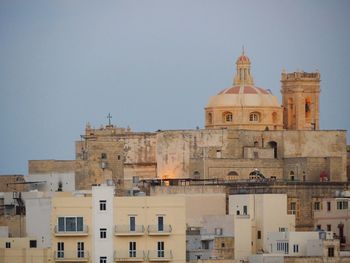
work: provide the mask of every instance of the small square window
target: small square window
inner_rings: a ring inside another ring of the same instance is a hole
[[[6,242],[5,244],[6,248],[11,248],[11,243],[10,242]]]
[[[101,159],[107,159],[107,154],[105,153],[101,153]]]
[[[101,200],[99,201],[100,207],[100,211],[106,211],[106,200]]]
[[[29,245],[30,248],[36,248],[37,246],[37,240],[30,240]]]

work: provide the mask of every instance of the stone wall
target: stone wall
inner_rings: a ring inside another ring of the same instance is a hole
[[[25,182],[24,176],[22,175],[0,175],[0,192],[20,192],[27,191],[27,185],[23,184],[21,184]]]
[[[28,174],[45,173],[55,172],[58,173],[64,173],[74,171],[75,167],[75,161],[73,160],[29,160],[28,163]]]
[[[1,215],[0,218],[0,226],[8,226],[9,233],[9,237],[25,237],[26,235],[26,224],[25,219],[26,217],[22,215]]]

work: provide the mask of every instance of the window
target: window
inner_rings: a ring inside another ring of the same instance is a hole
[[[247,206],[245,204],[243,207],[243,215],[247,215],[248,214],[247,210]]]
[[[157,253],[158,257],[164,257],[164,241],[158,241],[157,244]]]
[[[136,257],[136,243],[135,241],[131,241],[130,243],[129,241],[129,257]]]
[[[316,228],[316,230],[319,230],[317,231],[322,230],[322,226],[321,225],[317,225]]]
[[[289,250],[289,246],[288,242],[277,242],[277,251],[280,251],[286,253],[284,254],[288,254]]]
[[[221,150],[217,150],[216,153],[216,158],[221,158],[222,157],[221,152]]]
[[[328,247],[328,257],[334,257],[334,247]]]
[[[293,251],[294,253],[298,253],[299,249],[299,246],[294,244],[293,247]]]
[[[221,228],[215,228],[215,235],[218,235],[219,236],[223,234],[223,229]]]
[[[205,250],[209,249],[209,241],[205,240],[206,241],[202,241],[202,249],[207,249]]]
[[[329,224],[327,224],[327,231],[331,231],[331,225]]]
[[[64,258],[64,242],[58,242],[57,245],[57,258]]]
[[[77,242],[77,257],[80,258],[84,258],[85,255],[84,254],[85,250],[84,252],[84,242]]]
[[[320,202],[314,202],[314,210],[316,211],[320,210]]]
[[[106,200],[101,200],[99,201],[100,207],[100,211],[106,211]]]
[[[225,122],[232,122],[233,118],[232,113],[228,112],[224,114],[224,118]]]
[[[5,245],[6,248],[11,248],[11,243],[10,242],[6,242]]]
[[[136,218],[133,216],[132,215],[129,219],[130,225],[130,231],[135,231],[136,229]]]
[[[107,229],[105,228],[100,228],[100,237],[101,239],[105,239],[107,235]]]
[[[100,257],[100,259],[99,263],[107,263],[107,257]]]
[[[58,217],[58,231],[61,232],[78,232],[83,231],[83,217]]]
[[[259,122],[260,118],[260,117],[259,113],[253,112],[255,113],[251,113],[249,116],[249,121],[254,122]]]
[[[221,248],[225,248],[225,243],[223,241],[221,244]]]
[[[121,156],[119,155],[117,155],[117,160],[121,160]]]
[[[279,232],[287,232],[287,228],[283,227],[279,227]]]
[[[101,153],[101,159],[107,159],[107,154],[105,153]]]
[[[260,229],[257,233],[257,238],[260,239],[261,239],[261,233]]]
[[[292,215],[296,214],[296,202],[291,202],[290,205],[290,214],[294,214]]]
[[[327,211],[331,211],[331,202],[327,202]]]
[[[207,117],[208,116],[207,120],[208,122],[208,124],[212,124],[212,113],[208,113]]]
[[[32,248],[36,248],[37,246],[37,240],[30,240],[29,243],[29,247]]]
[[[162,216],[158,216],[158,231],[164,231],[164,217]]]
[[[337,201],[337,210],[344,210],[348,209],[348,202],[346,201]]]

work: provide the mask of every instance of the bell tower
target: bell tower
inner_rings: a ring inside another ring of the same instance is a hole
[[[319,130],[319,106],[320,84],[320,72],[314,72],[310,73],[302,72],[287,73],[283,72],[281,80],[282,85],[281,92],[282,93],[283,119],[284,128],[290,130]]]

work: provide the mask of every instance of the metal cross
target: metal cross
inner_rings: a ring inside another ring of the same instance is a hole
[[[109,121],[109,127],[111,124],[111,119],[112,117],[110,113],[109,112],[107,117]]]

